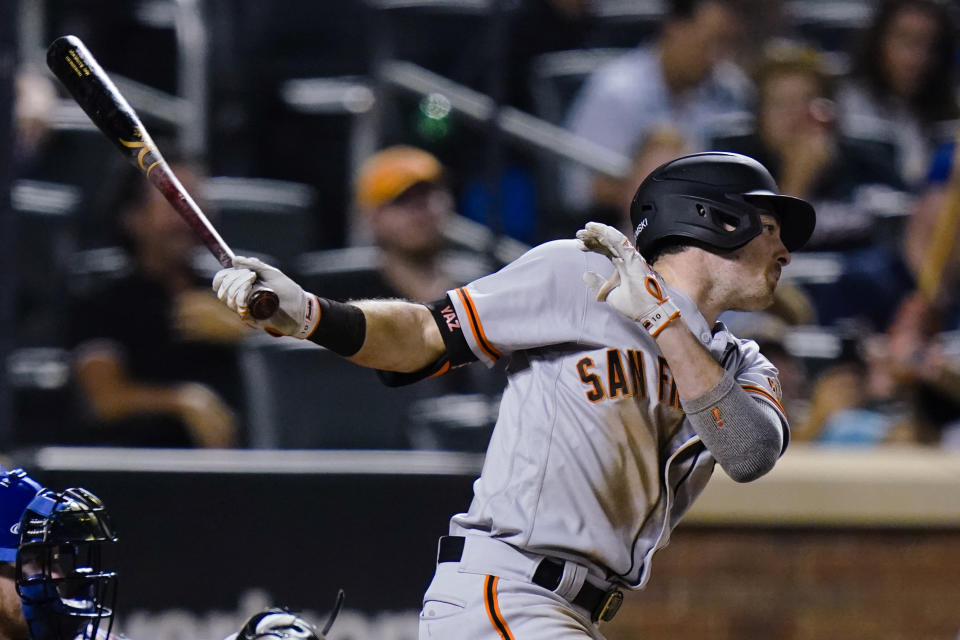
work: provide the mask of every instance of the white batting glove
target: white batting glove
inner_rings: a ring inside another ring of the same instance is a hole
[[[616,229],[608,225],[590,221],[585,227],[576,233],[580,250],[600,253],[610,259],[616,269],[609,280],[592,271],[584,273],[583,278],[590,290],[595,292],[599,301],[605,301],[620,312],[639,323],[655,338],[668,323],[681,315],[675,303],[666,296],[662,280],[635,248],[632,242]]]
[[[303,290],[299,285],[278,269],[255,258],[238,256],[234,260],[234,266],[217,271],[211,286],[219,299],[231,309],[238,313],[248,325],[262,329],[275,336],[284,335],[300,338],[307,338],[317,326],[320,314],[319,303],[316,296]],[[279,297],[279,308],[269,319],[257,320],[250,316],[247,303],[253,293],[262,288],[272,289]]]

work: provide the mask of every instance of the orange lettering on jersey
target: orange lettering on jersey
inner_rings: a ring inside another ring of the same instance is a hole
[[[658,356],[658,402],[665,403],[676,409],[680,409],[679,397],[677,388],[668,364],[666,360],[663,356]]]
[[[587,370],[595,366],[592,358],[586,357],[577,362],[576,366],[581,380],[584,384],[591,385],[592,388],[586,392],[587,399],[591,402],[597,402],[604,399],[604,390],[600,378],[595,374]]]
[[[460,327],[459,321],[455,311],[449,304],[441,310],[441,314],[445,320],[448,331],[452,332]]]
[[[628,398],[631,394],[628,386],[619,351],[615,349],[609,349],[607,352],[607,370],[609,389],[608,396],[612,399],[621,395]]]
[[[635,396],[641,399],[645,399],[647,395],[645,368],[643,356],[643,352],[635,350],[627,350],[627,359],[630,370],[631,378]]]
[[[645,356],[643,351],[606,349],[606,369],[596,370],[597,365],[591,357],[584,357],[576,363],[577,374],[581,382],[589,387],[586,393],[587,399],[593,403],[608,399],[613,400],[635,398],[639,401],[645,400],[651,395],[647,385]],[[658,391],[658,401],[682,412],[677,385],[665,358],[660,356],[657,363]],[[626,357],[626,369],[623,363]]]
[[[667,397],[670,384],[672,381],[672,376],[669,367],[665,358],[661,356],[658,356],[658,401],[662,403],[666,402]]]

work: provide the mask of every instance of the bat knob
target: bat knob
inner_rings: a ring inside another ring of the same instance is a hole
[[[276,293],[269,289],[260,289],[252,294],[248,302],[248,306],[251,317],[257,320],[264,320],[269,318],[276,312],[279,307],[279,299]]]

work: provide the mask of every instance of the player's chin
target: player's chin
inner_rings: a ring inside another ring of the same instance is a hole
[[[744,311],[758,311],[766,309],[772,305],[775,299],[774,292],[774,287],[764,287],[752,292],[747,292],[747,295],[742,296],[735,310]]]

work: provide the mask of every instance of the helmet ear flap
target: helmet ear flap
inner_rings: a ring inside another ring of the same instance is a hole
[[[742,217],[724,210],[720,208],[712,206],[708,208],[709,215],[714,225],[718,230],[731,233],[740,228],[743,220]],[[698,204],[698,210],[703,207]]]

